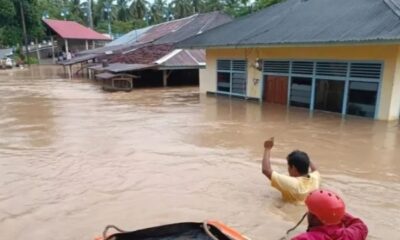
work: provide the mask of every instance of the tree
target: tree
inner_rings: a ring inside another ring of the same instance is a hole
[[[148,11],[147,5],[148,7],[148,2],[145,0],[133,0],[130,6],[130,11],[132,15],[135,19],[143,19]]]
[[[22,43],[22,29],[20,9],[20,3],[22,4],[24,11],[24,16],[26,24],[27,34],[31,41],[36,38],[40,38],[44,36],[44,28],[41,23],[41,14],[40,14],[37,0],[0,0],[0,4],[1,8],[0,13],[0,45],[5,46],[14,46]]]
[[[254,4],[254,8],[258,10],[261,9],[268,7],[274,4],[282,2],[284,0],[256,0]]]
[[[150,11],[153,25],[154,24],[155,24],[163,22],[165,17],[163,16],[167,14],[167,6],[165,0],[155,0],[155,1],[152,6],[151,4]]]
[[[222,11],[224,8],[224,3],[219,0],[205,0],[204,5],[204,12],[217,11]]]
[[[192,4],[193,3],[189,0],[175,0],[173,1],[172,2],[172,7],[174,15],[178,18],[181,18],[192,15],[194,11]]]
[[[116,5],[117,12],[116,15],[117,20],[125,22],[129,22],[128,21],[130,17],[130,13],[129,11],[128,2],[129,0],[117,0]]]
[[[194,12],[197,13],[201,12],[202,8],[203,8],[202,4],[202,0],[192,0],[192,4]]]

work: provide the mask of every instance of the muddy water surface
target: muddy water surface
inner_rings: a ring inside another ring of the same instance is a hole
[[[30,240],[92,239],[101,232],[104,226],[111,223],[127,229],[134,229],[181,221],[201,221],[209,218],[218,219],[238,229],[253,239],[278,239],[295,224],[305,210],[303,206],[293,206],[281,202],[278,194],[261,174],[260,167],[263,140],[271,136],[276,136],[276,146],[273,151],[275,169],[285,173],[286,169],[284,158],[293,148],[307,151],[318,166],[323,176],[323,186],[334,189],[344,196],[350,212],[364,219],[370,228],[370,239],[396,239],[400,234],[400,131],[398,122],[381,122],[360,118],[341,119],[337,114],[315,113],[312,117],[307,111],[295,108],[288,110],[281,106],[267,105],[225,98],[200,96],[196,88],[139,89],[128,93],[105,93],[92,81],[60,78],[61,69],[53,67],[42,67],[29,70],[0,72],[0,225],[1,239]],[[302,225],[297,232],[305,229]]]

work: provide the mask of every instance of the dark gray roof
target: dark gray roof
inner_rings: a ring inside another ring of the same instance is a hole
[[[227,15],[217,11],[213,12],[205,13],[201,14],[193,15],[188,22],[176,30],[172,31],[158,39],[153,43],[155,44],[176,43],[211,29],[223,24],[233,21],[231,17]]]
[[[288,0],[281,3],[215,28],[204,33],[190,38],[180,43],[177,47],[186,48],[231,47],[294,44],[341,43],[374,42],[400,41],[400,0]]]

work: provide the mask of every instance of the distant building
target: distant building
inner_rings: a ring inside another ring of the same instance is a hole
[[[197,35],[182,42],[178,47],[189,49],[206,49],[206,69],[200,71],[200,89],[202,93],[211,92],[231,96],[256,99],[260,101],[305,108],[311,111],[319,110],[339,113],[343,115],[354,115],[386,120],[394,120],[399,118],[400,106],[400,2],[396,0],[287,0],[281,3]]]
[[[54,57],[54,51],[72,52],[76,52],[105,45],[105,43],[111,41],[109,37],[99,33],[74,21],[57,20],[49,19],[44,19],[43,21],[48,31],[48,35],[50,35],[53,48],[53,59]],[[58,42],[58,49],[54,49],[54,41]]]
[[[111,77],[115,74],[120,74],[125,73],[134,74],[140,78],[134,80],[133,86],[147,86],[191,84],[198,84],[199,74],[199,69],[205,68],[205,53],[202,49],[190,50],[176,49],[175,44],[192,36],[196,35],[225,23],[230,22],[232,18],[219,12],[210,12],[212,13],[196,14],[188,17],[150,26],[142,29],[134,30],[119,38],[107,44],[104,47],[78,53],[76,57],[68,61],[62,62],[66,66],[91,62],[89,69],[97,73],[102,72],[108,72],[112,74],[101,75]]]

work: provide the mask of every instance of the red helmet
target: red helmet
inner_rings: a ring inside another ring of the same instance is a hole
[[[316,216],[324,225],[332,225],[339,224],[344,216],[345,212],[345,206],[344,202],[337,194],[333,192],[328,190],[319,189],[314,191],[309,194],[305,201],[309,212]]]

